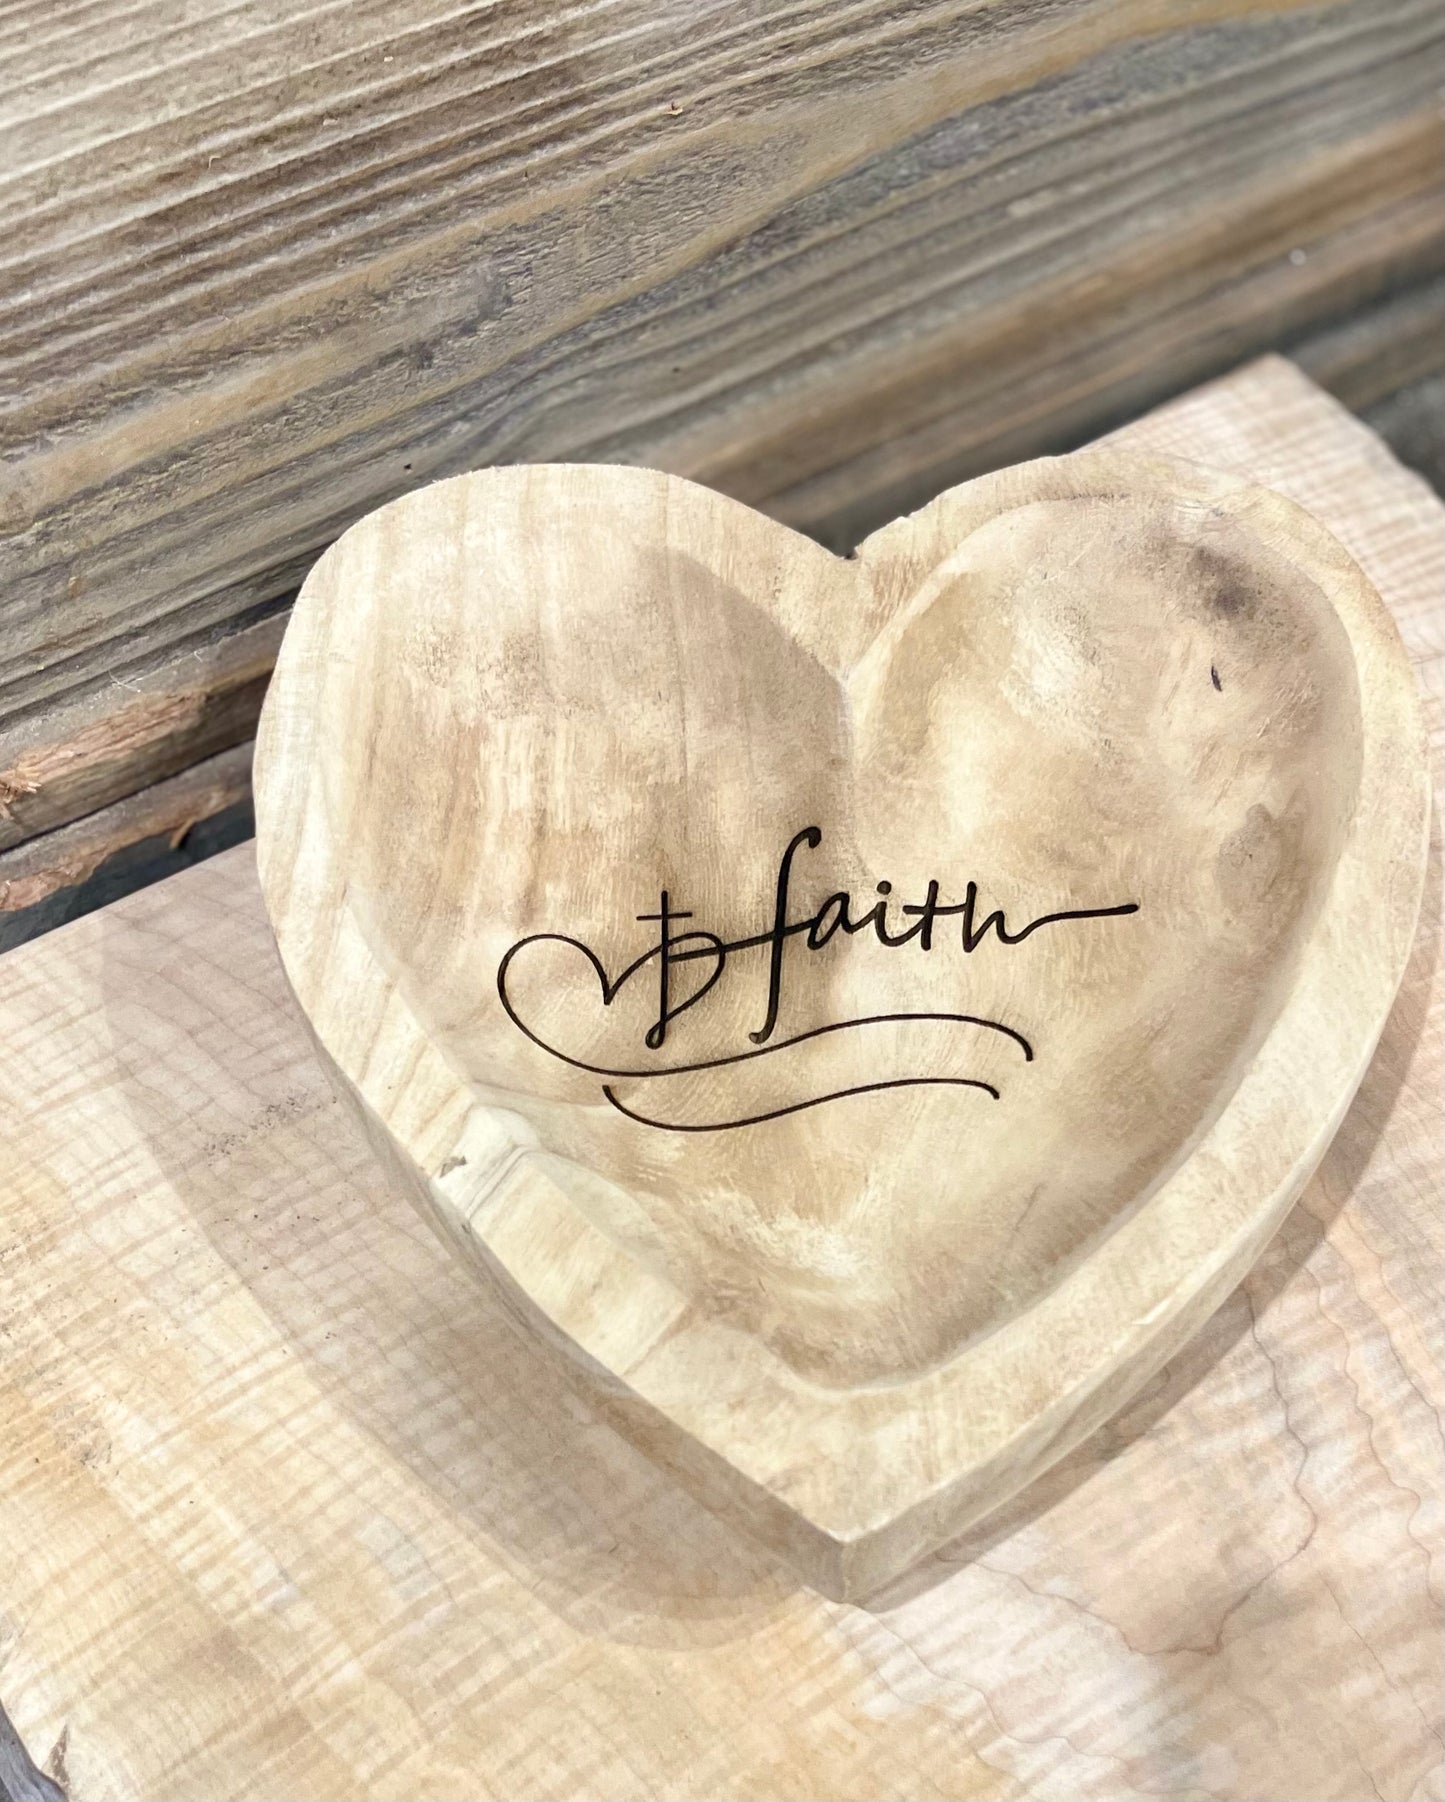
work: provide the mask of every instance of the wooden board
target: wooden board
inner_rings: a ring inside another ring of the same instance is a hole
[[[109,681],[100,689],[0,730],[0,873],[7,871],[6,853],[20,845],[46,839],[43,860],[63,844],[56,831],[251,739],[285,625],[284,611],[148,670]]]
[[[170,654],[0,728],[0,950],[175,871],[174,827],[157,840],[154,821],[174,811],[179,793],[172,774],[191,772],[190,793],[215,799],[221,811],[203,816],[184,842],[187,857],[249,835],[249,764],[242,771],[244,794],[233,798],[231,786],[211,787],[196,766],[251,737],[289,608],[279,601],[276,611],[191,650]],[[1310,332],[1293,347],[1290,358],[1379,432],[1399,455],[1445,494],[1445,279],[1437,278],[1403,289],[1352,313],[1344,322]],[[1045,433],[1033,448],[1046,453],[1073,447],[1075,433]],[[86,844],[104,854],[95,866],[74,856],[80,819]],[[42,878],[47,894],[39,903],[17,900]]]
[[[6,950],[126,892],[254,835],[251,789],[252,745],[248,743],[217,754],[41,837],[24,842],[0,854],[0,951]]]
[[[192,690],[191,652],[272,608],[351,518],[430,476],[484,462],[560,458],[641,461],[696,476],[840,545],[952,480],[1087,436],[1190,383],[1439,270],[1443,250],[1435,60],[1442,22],[1430,0],[1053,1],[897,0],[746,10],[715,0],[519,0],[353,0],[323,5],[14,0],[0,20],[8,80],[0,97],[0,559],[0,833],[46,830],[179,768],[187,715],[135,707],[129,684]],[[197,730],[193,760],[245,739],[242,682]]]
[[[29,1748],[81,1797],[987,1797],[1432,1802],[1441,1796],[1439,1331],[1441,1014],[1438,832],[1424,927],[1378,1055],[1321,1172],[1247,1283],[1142,1398],[1015,1503],[867,1609],[819,1602],[716,1523],[597,1421],[495,1313],[378,1176],[369,1151],[329,1092],[285,991],[242,849],[0,959],[0,1347],[0,1692]],[[1364,431],[1284,364],[1269,361],[1130,430],[1132,443],[1174,453],[1204,431],[1215,459],[1279,486],[1326,517],[1390,599],[1422,676],[1438,756],[1445,663],[1439,608],[1442,507]]]

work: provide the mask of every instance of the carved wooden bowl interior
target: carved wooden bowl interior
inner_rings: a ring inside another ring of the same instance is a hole
[[[1412,674],[1379,599],[1335,540],[1282,498],[1199,468],[1101,452],[1023,466],[954,490],[842,560],[732,501],[657,472],[607,467],[492,470],[437,484],[367,517],[321,559],[296,605],[257,747],[257,800],[262,880],[287,972],[319,1042],[401,1180],[531,1330],[561,1348],[608,1418],[833,1595],[866,1592],[1009,1494],[1125,1400],[1240,1278],[1314,1168],[1361,1077],[1402,972],[1418,905],[1428,798]]]

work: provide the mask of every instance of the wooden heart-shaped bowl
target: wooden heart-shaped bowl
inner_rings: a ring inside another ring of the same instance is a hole
[[[300,593],[264,712],[255,765],[260,876],[286,971],[322,1050],[402,1183],[530,1330],[561,1348],[606,1417],[833,1596],[864,1594],[1012,1493],[1125,1401],[1243,1275],[1315,1167],[1365,1070],[1403,970],[1419,907],[1428,814],[1427,768],[1412,671],[1378,595],[1328,532],[1281,497],[1194,466],[1099,452],[1021,466],[961,487],[874,535],[847,561],[712,491],[645,469],[551,466],[489,470],[436,484],[361,520],[320,560]]]

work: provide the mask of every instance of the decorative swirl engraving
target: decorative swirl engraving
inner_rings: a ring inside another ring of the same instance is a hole
[[[662,890],[658,912],[636,915],[640,923],[658,923],[657,941],[613,977],[591,946],[570,935],[553,932],[532,933],[512,944],[499,963],[496,980],[500,1002],[509,1019],[536,1047],[574,1068],[611,1079],[652,1080],[735,1065],[835,1033],[899,1022],[942,1022],[976,1027],[1006,1037],[1032,1062],[1034,1047],[1020,1031],[1000,1020],[961,1011],[882,1012],[833,1022],[774,1040],[782,994],[785,945],[800,936],[809,952],[823,949],[839,931],[850,937],[871,927],[879,944],[894,950],[916,940],[924,953],[932,949],[936,922],[958,916],[963,950],[971,954],[991,930],[1002,945],[1017,945],[1046,924],[1129,915],[1139,910],[1136,901],[1098,908],[1062,910],[1042,915],[1011,932],[1001,909],[977,922],[978,887],[970,880],[962,903],[942,904],[938,880],[930,880],[923,902],[900,907],[915,923],[899,933],[888,930],[889,881],[876,883],[879,901],[855,920],[849,892],[833,892],[812,915],[794,921],[787,918],[793,859],[801,847],[816,849],[822,842],[822,829],[811,825],[794,834],[781,856],[775,889],[773,922],[766,930],[730,941],[700,929],[672,932],[674,922],[691,919],[691,913],[672,907],[669,892]],[[517,957],[533,945],[559,942],[583,954],[597,977],[603,1007],[610,1007],[626,984],[655,961],[658,986],[658,1015],[643,1036],[647,1052],[661,1051],[671,1023],[703,1000],[722,977],[730,955],[766,946],[770,957],[764,1021],[748,1035],[753,1048],[710,1058],[672,1064],[603,1065],[579,1058],[548,1042],[522,1019],[508,991],[508,976]],[[670,1122],[646,1116],[618,1098],[610,1081],[602,1086],[603,1097],[620,1113],[639,1124],[670,1131],[711,1132],[757,1125],[852,1095],[927,1085],[973,1088],[999,1100],[999,1089],[983,1080],[930,1074],[858,1084],[742,1118],[703,1122]],[[709,958],[713,965],[697,988],[678,1000],[673,978],[678,966]]]

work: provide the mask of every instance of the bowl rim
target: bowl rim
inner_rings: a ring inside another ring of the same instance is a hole
[[[1423,893],[1431,804],[1426,738],[1415,675],[1385,603],[1348,552],[1314,515],[1259,483],[1184,460],[1104,447],[1022,464],[965,483],[872,534],[847,561],[736,501],[665,472],[610,465],[535,465],[468,472],[405,495],[355,524],[313,568],[296,601],[258,728],[254,779],[260,883],[286,975],[325,1061],[338,1073],[398,1180],[529,1330],[562,1355],[604,1414],[703,1497],[792,1559],[815,1586],[838,1597],[867,1593],[1015,1492],[1122,1405],[1225,1298],[1273,1234],[1328,1147],[1367,1068],[1405,970]],[[1354,814],[1275,1016],[1218,1111],[1148,1196],[1035,1301],[926,1372],[855,1390],[825,1388],[800,1376],[752,1335],[707,1319],[686,1294],[640,1263],[578,1207],[519,1118],[482,1106],[416,1018],[346,902],[344,863],[334,855],[315,708],[323,660],[346,654],[346,599],[333,597],[327,575],[346,540],[436,501],[460,483],[483,504],[504,504],[525,485],[617,494],[663,483],[674,518],[722,508],[749,532],[783,537],[787,556],[868,570],[890,557],[902,536],[932,528],[950,538],[1033,500],[1122,490],[1223,508],[1304,562],[1346,630],[1358,684],[1361,756]],[[533,1249],[560,1232],[592,1281],[571,1285]]]

